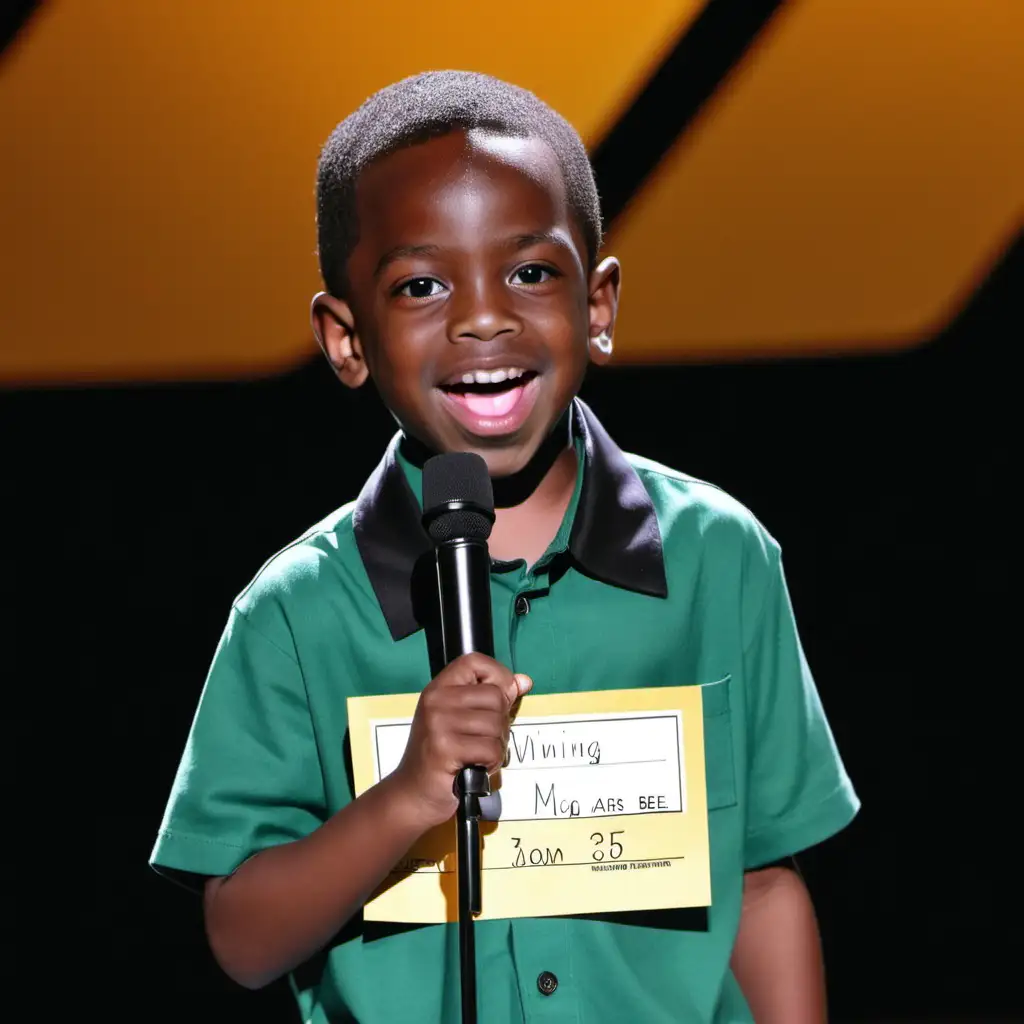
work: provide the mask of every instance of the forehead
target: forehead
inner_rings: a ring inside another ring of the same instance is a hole
[[[563,176],[558,160],[548,145],[537,138],[512,138],[482,131],[454,132],[394,152],[374,162],[361,173],[357,186],[356,197],[360,244],[375,247],[408,240],[421,241],[436,232],[492,230],[504,227],[511,232],[570,226]]]

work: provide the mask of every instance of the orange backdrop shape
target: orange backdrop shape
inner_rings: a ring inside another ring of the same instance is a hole
[[[5,293],[0,322],[0,378],[10,382],[105,381],[249,376],[287,368],[316,351],[308,329],[308,301],[317,286],[313,193],[318,150],[334,125],[374,90],[407,75],[431,68],[455,67],[485,71],[528,86],[570,118],[589,141],[601,137],[701,5],[695,1],[645,0],[624,13],[612,0],[579,0],[511,10],[470,0],[440,0],[429,5],[384,5],[312,0],[302,3],[184,0],[55,0],[44,4],[0,63],[3,214],[0,257]]]

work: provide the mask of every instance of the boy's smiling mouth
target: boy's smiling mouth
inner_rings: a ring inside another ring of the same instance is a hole
[[[477,437],[497,437],[513,433],[522,426],[533,407],[539,382],[539,372],[519,366],[510,365],[491,368],[482,367],[462,370],[452,375],[437,386],[446,408],[466,431]]]

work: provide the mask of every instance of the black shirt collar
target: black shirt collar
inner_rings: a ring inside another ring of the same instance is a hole
[[[667,589],[661,535],[652,501],[633,468],[586,404],[578,399],[574,400],[573,427],[583,442],[586,462],[580,498],[567,547],[576,569],[600,581],[651,596],[666,597]],[[395,437],[357,499],[353,517],[353,529],[358,550],[393,638],[398,641],[422,628],[414,609],[412,579],[415,566],[431,549],[431,543],[420,522],[420,505],[395,457],[399,438]]]

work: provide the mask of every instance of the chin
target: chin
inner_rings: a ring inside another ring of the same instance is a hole
[[[518,452],[509,454],[489,452],[479,452],[487,464],[489,475],[493,478],[498,479],[511,476],[521,471],[530,462],[528,454]]]
[[[536,452],[538,445],[532,442],[525,445],[510,438],[505,444],[481,444],[478,438],[468,442],[458,450],[471,451],[483,458],[488,468],[489,475],[493,478],[507,477],[519,472],[528,465]]]

